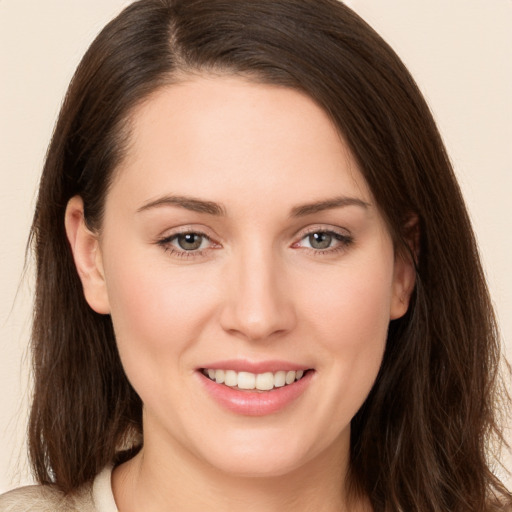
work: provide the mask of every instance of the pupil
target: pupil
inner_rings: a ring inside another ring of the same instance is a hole
[[[330,247],[332,239],[332,236],[326,233],[316,233],[309,235],[309,241],[312,248],[319,249],[326,249]]]
[[[191,233],[187,234],[181,235],[178,238],[178,243],[181,248],[185,250],[193,250],[197,249],[201,246],[202,240],[202,236],[196,234]]]

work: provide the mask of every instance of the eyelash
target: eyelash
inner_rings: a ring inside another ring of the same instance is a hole
[[[303,247],[303,249],[316,256],[325,256],[337,254],[346,250],[354,242],[354,238],[350,235],[333,230],[318,228],[312,228],[301,236],[300,240],[292,245],[292,247],[300,247],[298,244],[309,237],[316,234],[319,235],[329,235],[333,240],[338,242],[335,246],[324,249],[316,249],[312,247]]]
[[[302,248],[308,252],[316,256],[333,255],[346,250],[354,241],[352,236],[331,230],[315,228],[308,231],[302,235],[299,241],[292,244],[293,248]],[[166,252],[174,257],[183,258],[195,258],[204,256],[206,252],[216,247],[208,247],[201,250],[192,250],[178,249],[171,244],[181,236],[192,235],[198,236],[214,245],[220,246],[207,235],[200,231],[188,230],[182,232],[176,233],[158,240],[156,243]],[[316,249],[312,247],[304,247],[299,245],[302,241],[315,234],[318,235],[326,235],[332,237],[332,239],[338,242],[335,247],[329,247],[325,249]]]
[[[209,236],[202,232],[191,230],[187,230],[170,235],[158,240],[157,243],[167,253],[168,253],[174,257],[182,258],[186,259],[204,256],[206,251],[213,249],[210,247],[200,250],[192,250],[188,251],[184,249],[178,249],[171,244],[181,236],[192,235],[196,235],[209,242],[215,244]]]

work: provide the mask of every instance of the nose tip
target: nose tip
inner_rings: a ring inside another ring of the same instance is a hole
[[[276,337],[290,331],[294,327],[296,320],[292,297],[287,292],[285,273],[278,271],[274,262],[270,261],[265,266],[261,263],[250,265],[246,262],[240,269],[237,276],[232,276],[229,292],[221,316],[221,322],[223,329],[231,334],[253,341],[260,341]]]
[[[272,310],[263,311],[264,305],[260,304],[257,309],[247,304],[238,305],[238,306],[229,319],[224,318],[224,327],[226,331],[252,341],[257,341],[267,339],[287,331],[283,315],[279,318]]]

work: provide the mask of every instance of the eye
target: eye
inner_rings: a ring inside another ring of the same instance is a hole
[[[174,234],[161,239],[157,241],[157,244],[164,248],[165,251],[175,256],[185,257],[201,255],[205,251],[215,247],[216,245],[208,236],[201,232],[187,231]]]
[[[171,243],[174,242],[174,245],[176,245],[180,248],[186,251],[194,251],[199,249],[204,248],[205,242],[208,240],[206,236],[198,233],[183,233],[175,236]]]
[[[333,235],[327,232],[318,232],[310,234],[306,237],[311,248],[322,250],[330,248],[333,241]]]
[[[333,253],[345,249],[353,242],[353,238],[349,235],[329,230],[322,230],[318,229],[305,234],[293,247],[309,249],[318,253]]]

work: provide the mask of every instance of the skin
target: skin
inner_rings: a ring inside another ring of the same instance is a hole
[[[95,311],[111,315],[125,372],[144,403],[144,447],[140,454],[113,472],[113,491],[120,511],[214,510],[299,511],[369,510],[364,498],[348,504],[343,482],[348,466],[350,422],[371,389],[381,364],[389,321],[405,314],[415,278],[411,263],[396,256],[390,234],[351,153],[324,111],[306,96],[294,90],[249,82],[240,78],[202,76],[159,90],[135,111],[132,117],[132,142],[107,197],[101,233],[90,233],[83,221],[83,204],[78,196],[69,201],[66,217],[67,232],[88,303]],[[201,384],[197,369],[208,362],[231,359],[254,361],[283,360],[313,369],[311,381],[300,397],[276,413],[256,417],[233,413],[216,403]],[[189,203],[174,204],[176,196],[214,202],[222,212],[192,211]],[[204,233],[199,250],[183,250],[176,233]],[[333,232],[329,247],[319,249],[310,234]],[[319,202],[321,207],[300,210],[300,206]],[[324,202],[345,197],[337,206]]]

